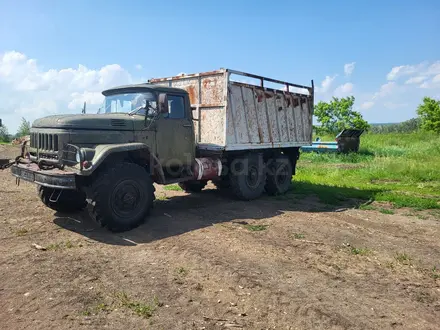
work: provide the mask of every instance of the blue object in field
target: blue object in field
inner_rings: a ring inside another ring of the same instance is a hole
[[[340,152],[344,153],[353,152],[358,152],[360,143],[360,136],[363,132],[363,130],[349,129],[345,129],[336,136],[335,142],[322,142],[319,137],[318,137],[314,143],[313,141],[311,146],[304,146],[300,148],[304,152]]]
[[[301,149],[304,152],[338,152],[338,143],[336,142],[313,142],[311,146],[302,146]]]

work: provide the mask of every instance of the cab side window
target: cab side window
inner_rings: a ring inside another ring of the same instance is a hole
[[[184,97],[182,96],[168,95],[169,113],[167,117],[167,118],[174,119],[181,119],[185,118],[185,116]]]

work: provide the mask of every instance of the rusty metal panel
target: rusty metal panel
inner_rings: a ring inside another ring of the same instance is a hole
[[[272,139],[269,141],[264,141],[267,142],[280,142],[280,137],[279,122],[277,121],[276,104],[275,94],[272,92],[263,92],[262,95],[262,100],[266,105],[266,110],[269,122],[269,125]]]
[[[294,112],[294,108],[293,105],[295,96],[293,95],[287,95],[286,98],[286,113],[287,123],[289,130],[289,141],[292,142],[297,141],[297,132],[295,126]]]
[[[200,137],[199,141],[203,143],[207,143],[221,146],[225,146],[225,135],[223,122],[225,117],[225,107],[215,107],[211,108],[201,109],[201,119],[199,123],[201,128],[200,133]]]
[[[271,90],[245,84],[241,83],[231,82],[229,85],[229,98],[226,121],[227,125],[226,149],[236,149],[272,147],[284,147],[306,145],[311,144],[311,113],[310,102],[308,102],[309,96],[290,93],[283,91]]]
[[[286,113],[285,115],[286,109],[286,103],[285,97],[282,93],[278,92],[275,97],[276,102],[276,106],[275,111],[277,116],[277,120],[280,134],[280,141],[284,142],[288,142],[289,140],[289,130],[287,126]]]
[[[229,89],[229,106],[231,109],[232,118],[227,118],[228,124],[233,126],[235,133],[236,139],[236,143],[241,144],[245,143],[249,143],[249,132],[246,120],[245,113],[244,104],[240,86],[232,85]]]
[[[259,130],[259,126],[254,99],[255,99],[254,94],[254,90],[251,88],[247,88],[241,87],[241,91],[243,103],[244,113],[246,121],[249,134],[249,143],[260,143]]]
[[[214,75],[212,76],[207,76],[201,77],[201,104],[212,105],[218,105],[223,104],[224,100],[224,75]]]

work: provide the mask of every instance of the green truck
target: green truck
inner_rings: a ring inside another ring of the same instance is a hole
[[[288,190],[299,156],[299,147],[312,144],[312,123],[314,87],[299,85],[227,69],[165,78],[151,79],[147,83],[116,87],[103,91],[104,103],[97,114],[75,114],[50,116],[36,120],[32,126],[29,143],[22,146],[22,153],[11,167],[11,172],[16,178],[35,183],[42,202],[48,207],[61,212],[74,212],[87,207],[93,219],[111,231],[125,231],[136,227],[146,220],[154,201],[155,184],[164,185],[178,183],[186,192],[195,193],[201,191],[210,180],[220,189],[230,190],[231,194],[242,200],[255,200],[265,191],[269,194],[283,194]]]

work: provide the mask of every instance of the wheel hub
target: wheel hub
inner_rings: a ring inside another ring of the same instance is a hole
[[[288,167],[284,165],[281,165],[276,176],[276,181],[277,179],[278,184],[284,184],[288,178],[289,176],[288,171]]]
[[[246,177],[246,182],[249,187],[254,188],[258,186],[259,182],[259,177],[258,168],[257,168],[254,166],[251,167],[250,166]]]
[[[112,209],[118,216],[123,217],[127,217],[132,215],[139,208],[142,194],[137,183],[131,180],[129,181],[124,181],[118,184],[113,191],[112,196]]]

